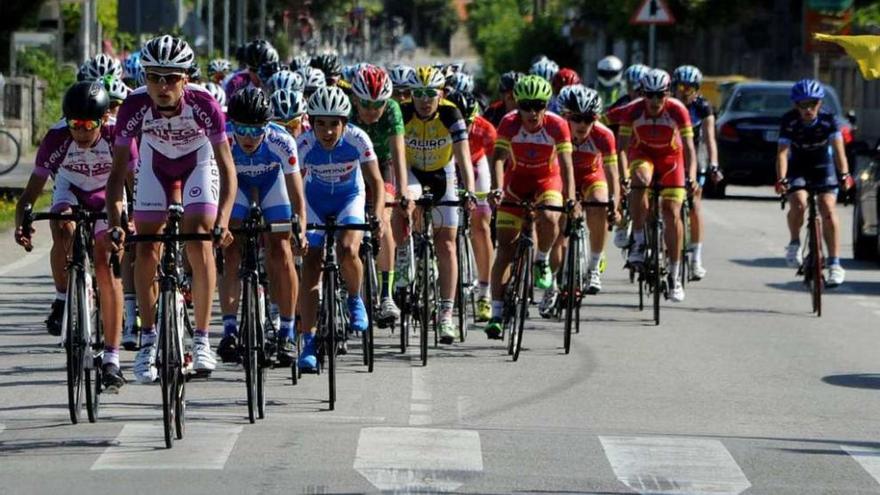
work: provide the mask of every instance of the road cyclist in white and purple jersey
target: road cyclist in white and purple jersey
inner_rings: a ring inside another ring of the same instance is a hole
[[[365,180],[369,185],[373,214],[377,219],[384,219],[385,188],[372,142],[366,132],[348,123],[352,105],[342,89],[335,87],[323,87],[316,90],[308,100],[308,112],[313,128],[297,139],[301,166],[304,176],[308,223],[324,224],[327,217],[334,216],[338,225],[361,224],[366,222],[366,194]],[[313,371],[317,369],[314,340],[322,265],[322,249],[325,238],[324,232],[315,230],[307,233],[308,250],[303,260],[299,307],[303,340],[298,366],[304,371]],[[349,230],[339,233],[337,239],[338,259],[349,297],[348,302],[351,328],[356,332],[366,331],[368,324],[366,308],[360,294],[364,269],[359,254],[363,231]],[[378,239],[384,226],[380,220]]]
[[[137,138],[139,145],[140,161],[135,178],[134,224],[138,234],[150,235],[162,232],[170,203],[183,204],[182,233],[208,233],[218,227],[220,234],[218,244],[224,247],[233,241],[227,227],[237,188],[235,170],[225,131],[225,117],[214,98],[203,87],[188,83],[188,74],[195,57],[185,40],[166,35],[147,41],[141,52],[141,61],[146,73],[146,86],[132,92],[120,108],[117,119],[113,167],[107,187],[108,218],[117,250],[124,244],[124,232],[120,224],[124,204],[122,195],[130,143]],[[191,241],[186,243],[186,254],[193,272],[192,291],[194,308],[193,369],[200,374],[210,374],[217,364],[208,339],[211,305],[216,283],[213,249],[209,242]],[[135,282],[142,323],[141,348],[135,360],[134,375],[139,382],[148,383],[157,380],[154,309],[157,298],[156,276],[160,253],[160,243],[138,243],[136,250]]]
[[[109,117],[110,98],[102,83],[94,81],[76,82],[66,93],[63,102],[64,119],[53,126],[42,140],[31,177],[17,205],[15,240],[27,250],[32,249],[31,232],[23,232],[22,224],[25,205],[32,205],[43,190],[50,176],[55,183],[51,212],[67,214],[76,206],[96,213],[105,209],[105,189],[113,162],[113,126],[105,124]],[[106,391],[115,392],[125,383],[119,365],[119,350],[122,327],[122,285],[111,273],[109,266],[111,247],[105,235],[107,228],[107,221],[97,220],[93,228],[94,242],[93,256],[95,275],[100,296],[101,317],[105,334],[105,347],[103,355],[103,378]],[[51,270],[56,289],[56,297],[47,324],[50,335],[60,335],[67,288],[67,257],[72,244],[75,226],[73,221],[52,220],[51,225],[53,244],[50,254]],[[122,175],[128,175],[137,161],[137,151],[131,142],[126,149],[126,158],[120,165]]]
[[[233,94],[229,103],[227,128],[237,175],[238,189],[230,223],[233,228],[238,228],[249,214],[251,202],[255,201],[260,206],[264,220],[268,223],[289,223],[295,212],[300,223],[300,235],[304,234],[306,217],[302,175],[299,167],[296,141],[280,126],[269,122],[271,115],[269,100],[260,88],[247,87]],[[271,300],[279,306],[279,364],[286,367],[291,365],[295,355],[295,304],[298,293],[298,279],[295,271],[290,232],[265,233],[266,262]],[[242,290],[238,270],[241,260],[242,239],[238,235],[235,242],[224,250],[225,260],[220,299],[223,316],[224,336],[218,347],[218,354],[224,362],[239,362],[238,322],[236,317]]]

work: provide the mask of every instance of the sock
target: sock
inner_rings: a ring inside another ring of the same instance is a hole
[[[55,299],[61,301],[66,301],[66,292],[61,292],[56,290],[56,292]]]
[[[295,321],[293,317],[281,317],[280,321],[279,338],[282,339],[286,339],[291,341],[295,341]]]
[[[271,303],[270,306],[270,317],[273,319],[278,318],[280,314],[280,310],[278,305],[275,303]]]
[[[195,329],[193,336],[193,343],[196,344],[200,344],[200,343],[205,345],[210,346],[209,335],[209,331],[206,329]]]
[[[381,271],[380,288],[380,296],[382,299],[390,297],[390,292],[393,285],[394,273],[396,273],[393,270],[389,271]]]
[[[119,365],[119,351],[118,347],[110,346],[105,344],[103,357],[102,364],[114,364],[118,369]]]
[[[548,257],[549,257],[549,252],[546,252],[538,250],[536,252],[536,257],[535,261],[540,263],[541,262],[546,262]]]
[[[800,244],[800,243],[799,239],[794,239],[796,240],[791,240],[789,244],[791,246],[799,246]]]
[[[501,318],[503,311],[504,301],[492,300],[491,305],[491,318]]]
[[[440,299],[440,312],[443,314],[448,313],[452,313],[454,305],[454,300],[450,299]]]
[[[157,337],[157,333],[153,327],[143,327],[141,330],[141,343],[142,347],[153,345]]]
[[[640,245],[644,245],[645,243],[645,233],[643,229],[639,229],[641,230],[634,230],[633,233],[633,237],[635,241],[636,244]]]
[[[232,336],[237,335],[237,316],[234,314],[230,315],[224,315],[222,319],[223,323],[224,337]]]
[[[137,306],[136,295],[133,293],[125,293],[124,296],[124,317],[127,327],[132,328],[134,327],[137,317]]]
[[[840,265],[840,258],[838,257],[828,257],[828,265],[831,266]]]
[[[487,298],[489,294],[489,290],[490,286],[488,282],[484,282],[480,281],[478,287],[478,292],[477,290],[478,299],[483,299]]]
[[[694,261],[696,262],[700,262],[701,260],[702,248],[702,243],[695,243],[691,245],[691,248],[693,252]]]
[[[672,275],[674,280],[678,281],[680,278],[680,262],[670,262],[669,265],[670,272]]]
[[[589,263],[588,270],[593,271],[597,270],[601,259],[602,253],[601,252],[597,253],[590,253],[590,259]]]

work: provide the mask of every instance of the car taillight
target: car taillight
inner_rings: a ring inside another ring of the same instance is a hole
[[[841,134],[845,145],[850,144],[853,140],[853,133],[852,128],[848,125],[842,125],[840,129]]]
[[[720,131],[720,138],[730,141],[738,141],[739,137],[736,129],[734,125],[730,123],[726,123],[721,126]]]

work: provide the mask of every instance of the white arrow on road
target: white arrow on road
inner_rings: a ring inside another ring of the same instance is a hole
[[[415,491],[424,493],[453,491],[469,480],[479,475],[483,470],[481,447],[479,433],[475,431],[414,428],[375,427],[362,429],[360,434],[354,468],[379,490],[403,493]]]

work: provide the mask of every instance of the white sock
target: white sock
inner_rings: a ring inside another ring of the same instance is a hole
[[[693,250],[693,255],[695,262],[701,262],[702,248],[702,243],[695,243],[691,245],[692,252]]]
[[[136,295],[132,293],[126,293],[124,296],[124,315],[125,321],[127,326],[133,327],[136,321],[137,315],[137,306]]]
[[[601,259],[602,253],[601,252],[597,253],[590,253],[590,259],[589,263],[588,270],[595,271],[598,267]]]
[[[58,300],[62,301],[66,301],[66,292],[61,292],[56,290],[56,292],[55,299]]]
[[[493,300],[491,303],[491,318],[501,318],[503,311],[504,301],[499,301]]]
[[[477,294],[479,299],[487,298],[489,294],[489,292],[490,286],[488,282],[480,282],[479,281]]]
[[[539,250],[536,252],[536,256],[535,261],[538,262],[543,262],[547,260],[549,256],[549,252],[544,252]]]
[[[674,280],[679,282],[680,278],[680,262],[670,262],[669,264],[669,268]]]

